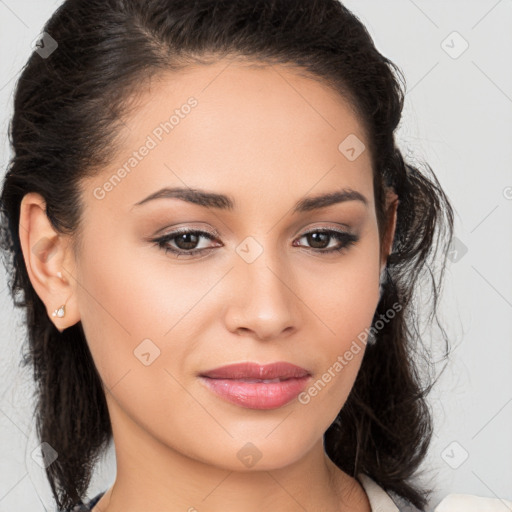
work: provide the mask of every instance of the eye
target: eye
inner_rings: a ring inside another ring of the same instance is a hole
[[[352,245],[353,245],[360,239],[357,235],[347,232],[330,229],[316,229],[306,233],[300,238],[306,238],[309,244],[312,244],[314,250],[323,254],[330,253],[340,252]],[[326,241],[331,241],[333,240],[338,241],[338,245],[328,248],[330,243],[325,244]]]
[[[209,251],[213,248],[208,247],[198,248],[196,247],[199,239],[206,238],[209,240],[215,240],[215,236],[212,234],[204,231],[196,230],[191,230],[186,228],[182,228],[152,241],[157,244],[157,246],[164,250],[166,254],[170,253],[174,254],[177,258],[191,256],[205,251]],[[168,243],[173,241],[177,247],[174,247]]]
[[[205,231],[182,228],[152,241],[160,248],[164,250],[166,254],[170,253],[177,257],[190,257],[200,253],[210,252],[215,247],[197,247],[198,243],[202,237],[211,240],[216,240],[216,235]],[[330,229],[316,229],[302,235],[299,239],[306,238],[308,243],[313,246],[308,249],[321,254],[340,252],[359,241],[359,236],[347,232]],[[333,247],[329,247],[329,242],[333,240],[339,243]],[[169,243],[173,242],[174,246]]]

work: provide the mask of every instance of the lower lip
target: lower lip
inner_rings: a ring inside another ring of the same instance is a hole
[[[246,408],[257,409],[273,409],[278,408],[286,404],[295,398],[305,387],[310,377],[309,375],[299,378],[293,378],[278,382],[271,383],[257,382],[249,382],[241,380],[227,379],[217,379],[200,376],[200,379],[213,391],[226,400],[232,403]]]

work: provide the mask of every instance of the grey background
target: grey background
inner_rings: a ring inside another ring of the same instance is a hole
[[[455,349],[450,364],[430,397],[436,421],[435,432],[428,459],[422,467],[426,482],[436,489],[431,502],[432,507],[449,493],[468,493],[490,497],[512,498],[512,214],[512,0],[447,1],[403,0],[349,0],[344,3],[365,23],[379,50],[403,69],[407,82],[406,106],[397,137],[405,155],[430,163],[455,207],[457,241],[448,264],[440,314]],[[19,312],[14,310],[7,292],[3,266],[0,276],[1,367],[0,414],[0,512],[53,510],[53,503],[44,472],[30,455],[37,446],[32,418],[34,388],[29,371],[23,372],[19,366],[24,333]],[[46,0],[0,0],[0,160],[3,173],[10,155],[7,132],[15,81],[45,21],[61,2]],[[111,484],[115,476],[115,458],[112,446],[93,479],[88,495],[93,496]],[[432,332],[432,346],[440,345],[439,333]]]

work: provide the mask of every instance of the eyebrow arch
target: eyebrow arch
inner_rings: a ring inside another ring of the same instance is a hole
[[[163,198],[174,198],[189,202],[207,208],[213,208],[221,210],[234,210],[236,202],[232,197],[225,195],[196,189],[176,187],[174,188],[163,188],[134,204],[133,208],[141,205],[153,200]],[[297,202],[293,209],[293,213],[299,213],[327,207],[331,205],[343,202],[355,200],[360,201],[367,207],[368,202],[365,196],[358,192],[350,189],[341,189],[341,190],[330,193],[315,196],[302,199]]]

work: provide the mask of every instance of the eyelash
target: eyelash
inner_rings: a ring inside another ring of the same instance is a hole
[[[159,248],[165,251],[165,254],[172,253],[178,258],[181,256],[190,257],[205,251],[210,251],[214,248],[209,248],[186,250],[172,248],[167,243],[180,235],[187,234],[200,235],[211,240],[215,240],[214,236],[208,232],[183,228],[156,239],[152,240]],[[314,233],[322,233],[327,234],[341,242],[341,246],[329,249],[317,249],[311,248],[312,251],[322,254],[340,253],[359,241],[359,236],[346,232],[329,229],[316,229],[300,235],[299,239]]]

